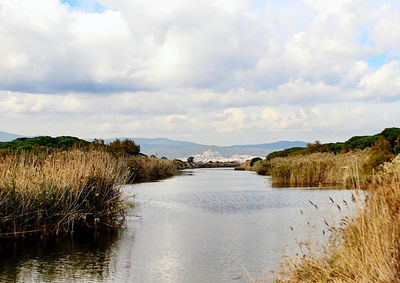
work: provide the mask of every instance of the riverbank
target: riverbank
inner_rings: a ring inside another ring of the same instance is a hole
[[[367,163],[370,157],[370,149],[358,150],[347,153],[338,154],[330,153],[315,153],[304,155],[298,155],[287,157],[278,157],[257,162],[251,169],[262,175],[267,175],[271,176],[272,183],[277,186],[318,186],[322,187],[331,186],[337,186],[343,188],[357,188],[360,184],[360,180],[363,180],[365,176],[363,169]]]
[[[280,273],[282,277],[278,282],[400,282],[400,276],[400,192],[400,156],[398,156],[390,163],[384,164],[383,170],[380,174],[367,179],[363,188],[367,191],[367,197],[362,206],[358,207],[355,218],[343,218],[339,227],[328,227],[332,232],[327,244],[323,247],[319,248],[308,246],[304,253],[283,263]]]
[[[129,176],[125,162],[120,159],[113,158],[110,154],[100,151],[90,151],[72,150],[65,152],[55,152],[43,155],[28,153],[6,155],[0,158],[0,237],[24,237],[30,235],[46,235],[71,233],[76,230],[87,229],[118,227],[123,223],[129,204],[122,199],[121,186],[127,182]]]
[[[172,161],[139,155],[123,156],[118,157],[104,150],[88,149],[72,149],[67,151],[11,152],[0,156],[0,237],[16,238],[34,235],[46,236],[72,233],[79,230],[110,229],[123,225],[127,211],[133,204],[122,197],[121,188],[125,184],[159,180],[178,174],[178,170]]]
[[[375,174],[380,171],[382,164],[391,160],[398,154],[400,154],[400,128],[386,128],[381,133],[371,136],[355,136],[343,143],[341,142],[322,144],[318,141],[303,148],[299,147],[290,148],[270,153],[265,160],[250,163],[246,163],[241,166],[246,169],[256,171],[261,175],[269,175],[274,185],[281,186],[317,186],[322,187],[331,186],[335,186],[343,188],[359,188],[368,177]]]
[[[241,164],[238,162],[233,162],[235,161],[227,162],[216,161],[204,162],[187,162],[176,159],[173,162],[178,170],[190,169],[203,168],[233,168],[238,166]]]
[[[128,182],[132,184],[134,183],[149,182],[156,181],[168,178],[179,174],[178,168],[173,161],[165,159],[145,156],[130,156],[126,158],[126,163],[129,171],[130,178],[129,176]]]

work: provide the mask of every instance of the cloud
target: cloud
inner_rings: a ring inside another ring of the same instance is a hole
[[[398,116],[394,110],[400,98],[400,70],[399,66],[400,46],[400,4],[396,1],[351,0],[329,1],[306,0],[280,1],[213,1],[155,0],[150,3],[144,0],[126,1],[120,0],[76,1],[67,5],[56,0],[44,0],[38,3],[27,0],[0,0],[0,115],[4,127],[11,125],[10,130],[20,127],[19,133],[33,134],[44,129],[47,133],[62,134],[62,130],[88,137],[100,135],[109,136],[120,135],[163,136],[202,140],[206,138],[221,144],[235,138],[255,142],[273,138],[267,133],[273,133],[276,139],[294,134],[334,136],[326,129],[343,127],[343,133],[369,128],[382,128],[397,121]],[[362,119],[368,120],[369,115],[374,118],[377,124],[364,123]],[[39,125],[24,126],[27,117]],[[83,120],[89,125],[85,127],[78,123]],[[378,110],[382,110],[387,114],[377,115]],[[346,119],[355,123],[354,127]]]
[[[384,99],[391,99],[400,100],[400,67],[398,61],[392,61],[392,62],[383,66],[377,71],[373,73],[367,75],[362,78],[358,86],[363,90],[364,97],[374,97],[379,100]]]
[[[45,0],[38,6],[27,0],[0,0],[3,25],[0,31],[0,40],[6,43],[1,51],[0,82],[3,89],[27,92],[105,92],[191,88],[225,91],[236,88],[245,88],[253,91],[276,88],[283,83],[300,79],[311,82],[322,81],[328,84],[338,84],[343,80],[347,70],[357,62],[397,47],[400,39],[395,30],[387,27],[399,20],[399,12],[386,3],[379,6],[377,11],[367,9],[357,1],[337,1],[331,2],[305,1],[279,5],[266,1],[264,13],[253,14],[251,1],[210,1],[190,2],[181,0],[167,1],[156,0],[150,5],[144,1],[98,1],[108,9],[97,13],[69,10],[68,6],[55,0]],[[375,45],[361,44],[357,39],[362,31]],[[86,3],[82,1],[81,6],[92,5],[93,0]],[[305,16],[294,14],[300,10],[305,12]]]

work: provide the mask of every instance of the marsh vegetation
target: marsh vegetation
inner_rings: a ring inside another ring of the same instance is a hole
[[[109,153],[98,151],[91,151],[85,152],[78,150],[74,150],[66,152],[55,152],[51,154],[42,156],[30,153],[6,155],[0,158],[0,237],[17,237],[29,234],[54,234],[67,233],[81,228],[110,227],[118,226],[122,223],[126,211],[128,207],[127,203],[123,201],[120,188],[127,181],[128,175],[125,164],[122,160],[114,159]]]
[[[303,254],[285,261],[280,272],[282,276],[280,282],[400,282],[400,209],[400,156],[397,156],[392,162],[384,164],[380,173],[366,180],[363,187],[367,192],[365,200],[358,204],[355,217],[344,217],[338,226],[328,227],[332,233],[324,247],[312,246],[307,246]]]
[[[109,229],[119,227],[123,224],[127,210],[134,205],[122,197],[121,187],[128,183],[152,181],[172,176],[177,174],[177,170],[172,161],[139,155],[140,147],[130,140],[121,141],[117,140],[109,144],[96,140],[90,143],[71,137],[52,138],[48,137],[38,137],[33,139],[24,138],[8,143],[2,143],[2,151],[0,157],[0,237],[24,237],[30,235],[47,235],[71,233],[78,230],[92,229]]]
[[[301,252],[284,260],[278,273],[278,282],[398,282],[400,278],[400,242],[399,238],[400,230],[400,157],[399,153],[400,137],[400,128],[390,128],[375,136],[356,136],[344,143],[324,144],[317,142],[309,145],[305,148],[295,148],[277,152],[270,154],[267,159],[256,163],[253,169],[263,175],[270,175],[273,183],[277,185],[294,186],[335,186],[343,188],[350,188],[364,191],[352,199],[355,204],[355,215],[343,217],[337,225],[330,224],[324,219],[326,226],[323,232],[326,238],[323,245],[311,244],[310,240],[298,242]],[[342,207],[348,207],[348,201],[336,202],[331,198],[332,205],[340,211]],[[249,281],[263,281],[265,278],[254,278],[250,276]],[[318,210],[317,204],[310,202]]]
[[[400,128],[387,128],[379,134],[372,136],[356,136],[343,143],[338,143],[322,144],[317,141],[312,144],[308,144],[306,148],[293,148],[275,152],[269,154],[265,160],[254,162],[253,166],[248,165],[244,165],[247,169],[257,171],[258,174],[271,176],[273,184],[280,186],[318,186],[322,187],[331,186],[337,186],[341,188],[359,188],[362,183],[370,176],[382,171],[382,164],[391,160],[399,153],[400,139]]]

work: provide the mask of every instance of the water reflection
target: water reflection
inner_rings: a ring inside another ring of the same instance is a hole
[[[84,280],[85,278],[100,282],[110,277],[114,271],[110,263],[119,244],[119,240],[123,231],[116,232],[90,233],[76,234],[72,237],[56,239],[41,240],[37,239],[29,239],[17,241],[8,241],[4,242],[0,246],[0,282],[71,282]]]
[[[261,270],[277,269],[283,255],[283,246],[289,243],[289,248],[297,249],[295,239],[301,240],[309,238],[320,240],[324,227],[324,218],[331,219],[338,218],[338,211],[331,205],[329,197],[340,203],[344,198],[351,204],[351,191],[323,190],[312,188],[272,188],[268,179],[251,172],[228,169],[197,169],[188,171],[179,176],[159,182],[132,185],[125,188],[127,195],[136,194],[136,208],[127,216],[127,227],[117,232],[109,233],[75,235],[71,238],[36,241],[28,240],[16,243],[12,242],[0,244],[0,282],[245,282],[243,275],[243,265],[254,276]],[[319,206],[318,211],[307,201],[311,200]],[[308,226],[307,222],[317,225],[312,229]],[[300,208],[304,214],[300,214]]]

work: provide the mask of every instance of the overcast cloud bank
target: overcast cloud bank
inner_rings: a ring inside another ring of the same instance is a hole
[[[385,127],[398,126],[400,101],[400,5],[399,1],[346,0],[328,1],[306,0],[301,1],[223,0],[186,1],[182,0],[127,1],[117,0],[81,1],[81,5],[53,0],[32,1],[28,0],[0,0],[0,108],[1,130],[29,135],[44,134],[89,137],[140,136],[182,139],[211,144],[258,143],[285,139],[300,140],[319,139],[323,141],[344,140],[353,135],[379,132]]]

